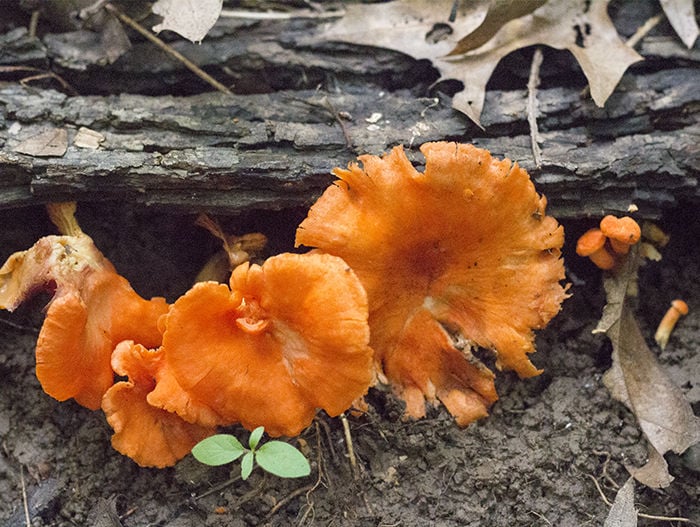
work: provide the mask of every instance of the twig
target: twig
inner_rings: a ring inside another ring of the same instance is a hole
[[[28,37],[32,39],[36,38],[37,28],[40,15],[40,10],[34,10],[31,15],[29,24],[28,29]]]
[[[537,92],[540,82],[540,69],[543,59],[543,54],[540,47],[536,47],[533,55],[527,87],[528,89],[527,114],[530,131],[531,145],[535,166],[538,170],[542,165],[541,150],[538,143],[538,138],[539,134],[537,120],[538,107],[537,100]]]
[[[355,479],[357,479],[358,475],[357,465],[349,423],[344,413],[340,416],[343,427],[346,443],[349,460],[353,474]]]
[[[612,507],[612,504],[602,490],[602,489],[596,478],[591,474],[584,474],[587,476],[592,480],[600,496],[603,501],[608,507]]]
[[[124,13],[112,4],[108,3],[103,7],[115,16],[121,21],[139,33],[166,53],[180,62],[197,76],[219,91],[231,95],[233,94],[227,87],[208,74],[199,67],[148,30],[136,21]]]
[[[20,466],[20,477],[21,489],[26,526],[31,527],[31,521],[29,513],[28,501],[27,496],[25,483],[23,473],[23,466]]]
[[[256,496],[262,493],[267,483],[267,473],[263,473],[261,480],[257,486],[243,495],[240,499],[237,500],[234,506],[235,509],[240,509],[241,506]]]
[[[314,509],[314,505],[310,498],[311,493],[320,486],[324,474],[323,467],[323,461],[321,447],[321,441],[320,426],[317,420],[315,422],[316,439],[317,459],[317,464],[318,476],[315,483],[306,494],[307,507],[302,516],[297,523],[298,525],[302,525],[310,513],[312,513]]]
[[[205,497],[220,491],[229,486],[241,480],[241,476],[239,475],[223,482],[202,493],[192,498],[195,501],[199,500]]]
[[[535,516],[544,521],[547,525],[551,526],[552,524],[545,516],[540,513],[536,512],[538,511],[531,510],[529,513]]]
[[[610,452],[604,451],[592,450],[593,454],[605,457],[601,471],[601,476],[606,479],[613,489],[619,490],[619,486],[608,473],[607,471],[611,457]]]
[[[3,318],[0,318],[0,324],[2,324],[17,330],[23,332],[34,334],[38,334],[39,330],[33,327],[20,324],[7,320]]]
[[[222,9],[220,15],[223,18],[238,18],[256,20],[287,20],[297,18],[334,18],[344,16],[344,11],[316,11],[309,9],[299,9],[295,11],[288,12],[272,11],[257,11],[230,9]]]
[[[634,47],[663,19],[663,15],[660,14],[650,18],[641,26],[637,30],[626,42],[626,45],[633,48]]]
[[[35,80],[46,77],[52,78],[58,81],[61,85],[68,93],[70,95],[78,95],[77,91],[66,81],[56,73],[39,69],[34,67],[26,66],[0,66],[0,73],[10,73],[22,71],[33,72],[37,72],[37,75],[26,77],[20,80],[19,82],[24,85],[31,80]]]
[[[295,99],[309,106],[321,108],[329,113],[337,123],[341,129],[346,145],[348,149],[352,149],[352,144],[346,125],[345,127],[344,119],[352,120],[346,112],[338,111],[325,94],[319,101],[314,101],[307,99]]]
[[[280,508],[284,506],[290,501],[296,497],[309,491],[313,489],[315,485],[311,484],[297,489],[289,494],[284,498],[277,503],[268,513],[265,517],[264,522],[267,522]]]
[[[692,520],[682,517],[673,517],[667,516],[653,515],[637,512],[637,516],[641,518],[649,519],[659,521],[673,522],[677,522],[695,524]],[[594,476],[590,474],[586,474],[593,482],[600,496],[603,501],[608,507],[612,507],[613,503],[609,501],[603,492],[597,480]]]

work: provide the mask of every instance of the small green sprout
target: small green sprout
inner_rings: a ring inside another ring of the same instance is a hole
[[[310,474],[310,464],[301,452],[293,446],[285,442],[275,440],[266,442],[258,448],[259,443],[265,428],[261,426],[251,432],[249,440],[249,448],[244,447],[235,436],[228,434],[219,434],[208,437],[195,445],[192,450],[193,456],[202,463],[213,466],[218,466],[232,462],[242,456],[241,465],[241,476],[243,480],[247,479],[253,470],[255,461],[264,470],[279,477],[286,478],[304,477]]]

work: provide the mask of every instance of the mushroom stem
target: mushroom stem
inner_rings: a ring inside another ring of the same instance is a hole
[[[589,230],[580,237],[577,242],[576,252],[580,256],[588,257],[596,266],[604,270],[610,270],[615,266],[616,262],[614,255],[610,252],[606,246],[607,239],[600,229],[594,228]]]
[[[670,236],[663,231],[659,226],[653,223],[649,222],[645,222],[642,226],[642,233],[644,237],[652,242],[656,245],[662,248],[668,244],[670,240]]]
[[[49,217],[58,230],[60,234],[70,236],[78,236],[84,234],[76,220],[75,215],[77,207],[76,202],[58,202],[46,204],[46,207]]]
[[[609,270],[616,266],[616,260],[609,250],[605,246],[600,249],[592,253],[588,256],[591,261],[599,268],[605,270]]]
[[[250,260],[252,255],[259,253],[267,243],[267,239],[262,233],[250,233],[239,236],[230,236],[225,233],[218,223],[205,214],[200,214],[195,223],[197,225],[206,229],[213,235],[221,240],[223,248],[228,258],[230,267],[229,272],[237,266]]]
[[[662,350],[666,348],[670,335],[681,316],[686,315],[689,311],[687,303],[680,299],[672,300],[671,306],[662,319],[655,334],[655,340]]]

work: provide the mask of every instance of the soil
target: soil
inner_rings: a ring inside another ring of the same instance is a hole
[[[572,295],[549,326],[538,333],[534,362],[545,373],[523,381],[508,373],[499,374],[497,384],[500,398],[487,418],[461,430],[442,407],[430,410],[427,418],[413,423],[401,420],[402,406],[389,392],[376,388],[367,395],[370,408],[366,416],[347,416],[358,466],[351,468],[341,420],[321,415],[299,438],[290,440],[305,452],[313,465],[310,477],[282,481],[256,470],[246,482],[236,478],[239,466],[205,467],[189,456],[170,469],[143,469],[110,447],[111,431],[101,412],[92,412],[71,402],[59,403],[43,393],[34,373],[33,349],[47,296],[38,298],[13,313],[1,313],[0,368],[3,384],[0,394],[0,522],[9,527],[26,525],[24,498],[32,526],[158,526],[162,527],[276,525],[361,526],[558,526],[603,525],[609,509],[601,493],[611,500],[628,477],[624,464],[642,464],[647,448],[632,413],[610,396],[600,379],[610,364],[610,345],[604,336],[591,334],[604,304],[600,273],[589,262],[571,253],[572,241],[593,222],[565,222],[568,240],[565,257]],[[699,226],[692,204],[665,212],[659,225],[672,235],[661,262],[647,264],[641,269],[637,317],[651,347],[693,404],[696,414],[700,408],[700,293]],[[216,242],[193,223],[194,217],[157,214],[124,204],[83,204],[79,210],[79,222],[142,296],[164,295],[172,299],[183,292],[202,263],[216,249]],[[675,481],[666,489],[654,490],[638,485],[635,492],[636,508],[648,515],[682,517],[700,525],[700,489],[692,458],[667,456]],[[54,232],[41,207],[0,211],[0,259],[30,246],[38,237]],[[294,228],[306,211],[289,210],[223,219],[226,227],[236,231],[261,230],[272,237],[272,252],[289,249]],[[671,298],[685,298],[692,310],[678,325],[664,353],[657,348],[651,337]],[[641,517],[639,526],[666,525],[670,522]],[[248,432],[233,427],[231,431],[245,441]]]

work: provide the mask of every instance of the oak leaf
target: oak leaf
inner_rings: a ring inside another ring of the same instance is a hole
[[[623,403],[633,412],[648,443],[649,459],[643,467],[626,466],[628,470],[636,480],[652,488],[667,487],[673,480],[663,455],[670,450],[679,454],[700,441],[700,419],[694,415],[691,407],[680,388],[675,385],[649,348],[629,306],[628,289],[636,281],[638,265],[638,252],[636,248],[631,251],[623,265],[604,280],[607,302],[601,320],[593,333],[605,333],[613,345],[612,365],[602,379],[613,397]]]
[[[669,22],[683,42],[689,49],[693,47],[694,43],[700,32],[696,18],[694,0],[660,0],[660,3]]]
[[[162,22],[153,27],[153,31],[171,30],[194,42],[200,42],[214,25],[218,19],[222,10],[223,0],[158,0],[152,7],[152,12],[163,17]]]
[[[321,40],[334,40],[388,48],[406,53],[417,59],[430,59],[443,78],[463,81],[464,89],[453,97],[453,107],[464,113],[478,124],[485,98],[486,84],[501,58],[515,50],[538,44],[571,51],[580,65],[589,82],[591,95],[595,103],[602,107],[629,66],[643,58],[622,41],[607,13],[608,0],[551,0],[540,5],[534,0],[524,2],[496,0],[490,2],[456,3],[452,0],[396,0],[388,3],[347,6],[345,16],[331,24],[320,35]]]

